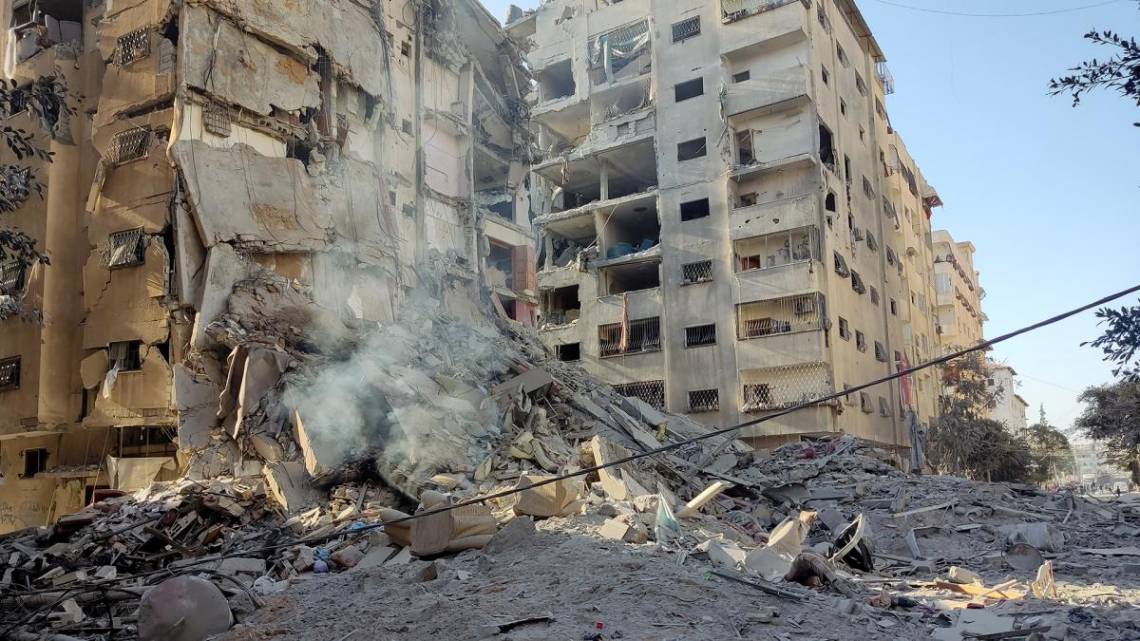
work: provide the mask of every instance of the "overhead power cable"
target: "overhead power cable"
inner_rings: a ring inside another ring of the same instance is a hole
[[[994,13],[983,13],[967,12],[919,7],[889,0],[874,0],[881,4],[913,11],[943,15],[966,17],[997,18],[1010,18],[1044,16],[1072,13],[1105,6],[1122,3],[1131,0],[1109,0],[1102,2],[1060,9],[1026,12]]]

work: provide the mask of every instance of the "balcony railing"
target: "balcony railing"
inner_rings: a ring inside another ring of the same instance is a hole
[[[630,321],[623,332],[623,323],[617,323],[599,326],[600,357],[605,358],[626,355],[661,351],[660,317]]]

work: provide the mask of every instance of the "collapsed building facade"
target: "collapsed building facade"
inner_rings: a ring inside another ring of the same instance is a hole
[[[56,155],[33,168],[45,186],[44,199],[29,198],[14,218],[52,259],[4,280],[5,293],[43,311],[42,324],[9,317],[0,326],[0,532],[41,524],[85,505],[99,488],[132,489],[175,474],[234,473],[240,447],[273,449],[246,420],[289,365],[283,343],[329,352],[355,329],[392,320],[406,291],[419,285],[425,263],[443,265],[443,300],[461,303],[489,293],[500,313],[525,324],[534,323],[537,302],[527,180],[530,152],[523,96],[530,83],[525,65],[494,19],[475,1],[397,4],[348,0],[308,0],[298,3],[242,3],[184,0],[10,0],[0,4],[8,24],[5,65],[8,76],[24,84],[52,74],[65,83],[76,113],[36,135]],[[38,125],[25,113],[7,115],[8,124]]]
[[[931,357],[938,341],[932,308],[930,211],[941,204],[889,122],[884,103],[894,87],[884,57],[854,2],[847,0],[800,0],[699,2],[551,0],[532,13],[515,12],[506,30],[526,47],[537,85],[531,122],[543,157],[534,165],[536,224],[540,228],[539,273],[542,336],[566,360],[579,360],[588,371],[659,408],[690,413],[704,423],[738,423],[876,378]],[[849,396],[844,402],[807,408],[750,429],[753,445],[769,445],[805,434],[841,431],[905,450],[914,428],[935,415],[937,387],[930,373]]]

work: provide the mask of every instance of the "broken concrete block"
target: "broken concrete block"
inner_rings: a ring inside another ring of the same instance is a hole
[[[138,634],[140,641],[204,641],[207,637],[227,631],[233,625],[233,616],[225,596],[220,589],[208,580],[194,576],[186,575],[167,579],[146,593],[142,598],[138,614]]]
[[[631,416],[638,418],[643,422],[653,427],[657,427],[668,422],[665,415],[641,399],[636,397],[622,397],[621,409]]]
[[[366,556],[358,547],[350,545],[335,552],[330,557],[332,561],[342,568],[353,568]]]
[[[1006,537],[1007,548],[1018,544],[1027,544],[1041,551],[1059,553],[1064,551],[1065,545],[1065,534],[1049,523],[1041,522],[1037,523],[1021,523],[1003,526],[999,529]]]
[[[266,563],[264,559],[256,558],[235,557],[223,559],[217,567],[215,571],[228,576],[233,576],[239,574],[244,574],[263,575],[266,571]]]
[[[407,546],[398,553],[384,564],[385,566],[404,565],[410,563],[413,559],[411,550]]]
[[[482,505],[467,505],[446,511],[434,513],[412,521],[410,533],[412,553],[420,557],[437,555],[442,553],[481,548],[491,539],[497,528],[497,521],[491,512],[490,508]]]
[[[303,572],[311,570],[316,559],[315,553],[315,549],[307,546],[301,545],[296,548],[293,563],[294,568],[299,572]]]
[[[983,582],[981,577],[974,572],[957,566],[952,566],[948,572],[948,577],[951,582],[962,584],[980,584]]]
[[[371,546],[366,554],[353,566],[354,570],[360,571],[382,566],[391,558],[397,554],[397,548],[385,545],[383,546]]]
[[[514,511],[518,515],[529,515],[542,518],[558,516],[567,516],[577,512],[581,505],[578,499],[581,492],[582,482],[578,479],[564,479],[537,487],[532,487],[537,483],[550,480],[555,477],[532,475],[522,475],[519,479],[515,489],[520,491],[517,495]]]
[[[525,516],[514,518],[504,526],[493,536],[484,549],[485,553],[491,555],[498,554],[512,549],[516,549],[523,546],[535,536],[537,532],[533,518]]]
[[[544,369],[540,367],[532,367],[531,369],[500,384],[493,387],[492,395],[498,397],[506,394],[521,393],[529,395],[549,387],[554,381],[553,377]]]
[[[709,540],[697,547],[698,549],[704,551],[713,563],[734,570],[746,561],[747,553],[742,549],[734,541],[715,541]]]
[[[316,492],[309,484],[304,465],[298,462],[278,462],[265,465],[263,469],[268,493],[286,513],[292,514],[300,511],[316,503],[318,496]]]
[[[619,518],[612,518],[607,520],[597,532],[602,538],[624,541],[629,533],[631,528],[627,523]]]

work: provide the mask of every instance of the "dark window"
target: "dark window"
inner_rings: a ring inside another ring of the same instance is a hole
[[[0,294],[6,294],[13,295],[23,288],[24,284],[24,265],[18,260],[11,260],[0,264]]]
[[[873,252],[877,252],[879,247],[877,241],[872,232],[868,231],[866,241],[869,249]]]
[[[839,328],[839,334],[842,339],[846,340],[850,340],[850,333],[849,324],[847,319],[840,317],[838,322]]]
[[[558,358],[562,361],[576,361],[580,360],[580,343],[571,343],[567,344],[558,345]]]
[[[891,314],[897,316],[897,303],[894,299],[890,299],[889,303],[890,309]]]
[[[681,203],[680,208],[681,221],[688,221],[706,217],[710,215],[710,202],[708,198],[700,199]]]
[[[887,362],[888,358],[887,350],[881,342],[875,341],[874,346],[876,360],[883,362]]]
[[[852,181],[852,176],[851,161],[849,156],[844,155],[844,178],[849,185]]]
[[[672,29],[673,43],[682,42],[687,39],[699,35],[701,31],[700,16],[695,16],[673,24]]]
[[[732,78],[734,83],[738,83],[743,82],[750,80],[750,70],[747,70],[733,74]]]
[[[821,122],[819,126],[819,147],[820,161],[826,166],[834,171],[836,159],[836,152],[834,146],[834,140],[832,132]]]
[[[837,212],[837,196],[833,191],[829,191],[825,199],[825,210],[832,212]]]
[[[33,478],[38,474],[47,470],[48,450],[43,448],[37,449],[29,449],[22,452],[24,467],[24,471],[20,478]]]
[[[20,357],[11,357],[0,360],[0,391],[5,391],[14,390],[19,389],[21,368],[21,361]]]
[[[853,290],[860,294],[866,293],[866,287],[860,275],[855,271],[851,269],[851,278]]]
[[[752,130],[741,131],[736,133],[736,138],[738,153],[738,164],[743,165],[749,165],[753,163],[755,159],[753,151],[753,137]]]
[[[685,346],[690,347],[712,345],[716,345],[716,327],[714,323],[708,325],[704,325],[686,328]]]
[[[142,363],[141,353],[142,341],[111,342],[108,348],[108,355],[112,369],[117,369],[121,372],[128,371],[136,371],[141,369]]]
[[[870,395],[866,392],[860,392],[860,403],[861,411],[865,413],[870,414],[874,411]]]
[[[114,165],[126,163],[144,157],[150,147],[152,133],[150,129],[142,127],[137,127],[117,133],[113,138],[108,154],[107,161]]]
[[[858,351],[865,352],[867,348],[865,334],[861,331],[856,330],[856,344]]]
[[[702,137],[677,144],[677,155],[678,161],[686,161],[706,156],[707,150],[706,138]]]
[[[825,85],[829,84],[830,80],[830,73],[826,67],[821,67],[821,74],[822,80]]]
[[[837,274],[845,278],[849,276],[851,272],[844,257],[836,251],[833,251],[834,268]]]
[[[411,43],[407,41],[403,41],[401,44],[401,55],[406,57],[410,56],[411,52]]]
[[[863,186],[863,190],[866,196],[871,199],[874,199],[875,196],[873,188],[869,180],[865,176],[862,178]]]
[[[402,130],[405,134],[409,135],[413,135],[414,131],[412,121],[408,119],[404,119],[402,122]]]
[[[703,78],[692,79],[675,85],[675,102],[680,102],[703,95]]]
[[[885,397],[879,397],[880,414],[884,417],[888,417],[892,414],[890,405]]]
[[[902,354],[900,351],[896,350],[894,353],[894,357],[896,365],[897,364],[901,364],[902,362]]]
[[[841,45],[837,45],[837,57],[840,63],[846,66],[850,63],[849,62],[845,52]]]
[[[847,112],[847,106],[845,100],[841,98],[840,101],[840,111],[842,115],[846,116]]]
[[[714,412],[719,411],[719,391],[716,389],[691,391],[688,393],[689,403],[689,411],[694,413],[701,412]]]
[[[713,280],[712,269],[712,261],[708,260],[687,264],[682,266],[683,276],[683,284],[692,284],[705,282],[709,282]]]
[[[880,296],[878,290],[874,286],[870,286],[870,297],[872,304],[878,306],[880,303]]]
[[[141,228],[114,233],[110,237],[110,254],[108,260],[108,267],[113,268],[127,267],[141,265],[145,262],[146,238]]]
[[[149,28],[143,28],[128,33],[118,37],[116,45],[116,63],[121,67],[126,66],[135,61],[148,57],[150,53]]]
[[[857,71],[855,75],[856,81],[856,87],[858,91],[861,95],[866,96],[867,94],[867,88],[863,79],[861,75]]]

